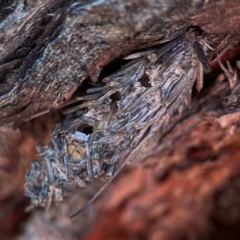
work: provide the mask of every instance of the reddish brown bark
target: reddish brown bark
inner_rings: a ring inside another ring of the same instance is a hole
[[[40,140],[48,144],[50,130],[54,125],[52,119],[47,116],[31,121],[20,126],[21,133],[4,129],[1,133],[0,183],[1,181],[0,200],[1,211],[0,216],[0,234],[3,239],[19,238],[26,239],[31,239],[35,236],[50,239],[86,239],[90,240],[111,239],[149,239],[153,240],[212,239],[239,239],[240,207],[239,195],[240,185],[240,150],[239,135],[240,131],[239,118],[239,83],[234,89],[230,91],[227,81],[221,71],[215,58],[217,52],[221,52],[222,58],[232,60],[234,66],[239,54],[239,26],[238,21],[239,5],[238,1],[231,0],[215,4],[211,0],[208,5],[180,23],[175,21],[170,26],[183,32],[190,26],[200,27],[209,42],[215,49],[209,57],[213,71],[210,75],[205,76],[205,89],[199,94],[194,92],[192,106],[163,138],[153,153],[149,153],[150,157],[137,164],[126,167],[97,201],[92,204],[83,214],[72,220],[68,218],[69,214],[75,211],[93,194],[93,190],[85,193],[79,192],[59,206],[53,207],[48,214],[41,210],[36,210],[30,213],[23,211],[28,204],[28,199],[23,196],[23,190],[25,179],[25,174],[36,154],[35,146]],[[48,88],[50,95],[46,93],[49,82],[45,82],[47,74],[40,75],[37,69],[35,73],[42,82],[41,88],[34,82],[35,78],[28,82],[24,83],[21,91],[14,95],[14,105],[11,101],[5,108],[6,112],[2,111],[2,123],[8,123],[16,119],[16,113],[21,113],[24,119],[41,109],[52,108],[57,98],[57,91],[52,96],[53,89]],[[83,78],[90,76],[94,81],[102,68],[116,57],[123,55],[136,49],[153,45],[161,38],[161,24],[153,26],[148,33],[136,31],[138,38],[134,38],[129,32],[123,42],[110,38],[109,43],[109,51],[91,55],[87,66],[77,65],[83,74]],[[81,82],[59,81],[57,84],[59,93],[64,84],[69,87],[60,100],[59,105],[65,96],[69,97]],[[178,31],[172,33],[169,26],[165,25],[167,37],[172,38],[177,35]],[[92,9],[92,18],[100,13],[96,13]],[[47,72],[51,71],[43,64],[43,69]],[[171,18],[167,14],[166,19]],[[128,37],[135,39],[130,41]],[[28,92],[23,94],[22,90]]]

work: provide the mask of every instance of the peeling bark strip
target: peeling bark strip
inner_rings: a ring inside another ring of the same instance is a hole
[[[103,79],[104,85],[86,90],[92,94],[82,97],[83,102],[65,113],[71,113],[62,124],[58,125],[52,132],[52,140],[48,146],[39,147],[39,155],[43,157],[43,161],[33,163],[32,168],[28,173],[24,192],[32,199],[32,207],[39,206],[49,207],[52,199],[57,202],[62,201],[64,196],[70,194],[76,186],[85,187],[87,183],[99,178],[106,178],[109,182],[134,155],[138,151],[142,151],[159,131],[165,133],[169,121],[177,112],[181,114],[185,105],[190,105],[192,88],[197,76],[199,63],[209,67],[209,62],[199,62],[199,51],[203,55],[207,50],[206,46],[196,42],[200,37],[196,35],[195,29],[190,29],[187,33],[161,47],[154,48],[144,53],[134,54],[127,57],[132,60],[117,72]],[[94,200],[106,186],[105,184],[90,202]],[[92,128],[90,134],[86,134],[88,127]],[[197,43],[198,51],[194,47]]]

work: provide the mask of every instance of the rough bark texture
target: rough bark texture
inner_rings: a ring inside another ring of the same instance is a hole
[[[239,32],[238,15],[240,7],[238,0],[220,1],[183,0],[179,1],[93,1],[14,1],[0,1],[0,97],[1,137],[0,180],[1,184],[0,197],[1,210],[0,217],[1,223],[0,234],[3,239],[151,239],[175,240],[188,239],[238,239],[240,235],[238,227],[240,221],[239,184],[240,178],[238,134],[240,130],[239,121],[239,82],[231,89],[216,60],[216,54],[220,52],[222,61],[226,59],[231,60],[235,71],[239,73],[235,64],[239,54]],[[40,209],[27,214],[23,209],[29,204],[29,200],[23,196],[25,174],[36,154],[35,145],[42,140],[46,145],[49,140],[49,132],[54,126],[53,120],[62,114],[58,113],[51,117],[45,115],[25,123],[20,123],[35,116],[42,111],[52,111],[67,102],[75,101],[75,92],[84,89],[84,79],[95,82],[112,73],[123,57],[130,53],[169,41],[187,31],[190,27],[195,27],[214,50],[208,56],[213,70],[211,74],[205,76],[205,87],[201,93],[194,92],[191,109],[185,111],[181,117],[170,121],[169,130],[145,160],[125,168],[98,200],[91,205],[80,215],[72,220],[67,217],[95,193],[95,189],[88,189],[65,200],[63,204],[52,207],[48,213]],[[20,128],[17,132],[5,127],[14,124]]]

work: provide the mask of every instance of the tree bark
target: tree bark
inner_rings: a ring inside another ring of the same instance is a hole
[[[237,239],[240,233],[237,227],[240,221],[239,186],[240,169],[239,164],[239,92],[240,86],[238,82],[232,85],[232,76],[239,73],[236,62],[239,52],[239,30],[238,17],[240,6],[238,0],[220,1],[187,0],[175,1],[160,0],[146,1],[115,1],[111,0],[97,1],[14,1],[0,1],[0,118],[2,141],[0,168],[0,178],[3,186],[0,192],[1,208],[5,209],[0,219],[4,223],[0,230],[6,239],[17,237],[24,239],[31,239],[43,236],[47,239],[84,239],[126,239],[166,239],[170,240],[191,239]],[[49,142],[49,132],[54,125],[49,117],[45,116],[29,121],[39,115],[58,110],[70,103],[75,102],[86,88],[86,82],[96,83],[114,72],[122,63],[123,58],[132,53],[146,50],[172,40],[187,32],[191,28],[196,29],[212,49],[207,56],[213,72],[204,76],[205,88],[199,93],[193,91],[191,108],[184,111],[181,117],[172,118],[169,123],[168,130],[159,141],[156,148],[147,153],[147,157],[143,160],[125,168],[102,195],[79,216],[72,220],[67,217],[94,194],[95,188],[78,193],[58,206],[53,206],[47,214],[41,210],[35,210],[29,214],[23,211],[29,202],[23,195],[24,175],[36,153],[35,146],[38,141]],[[219,52],[222,63],[231,59],[232,71],[221,66],[216,59]],[[13,125],[20,128],[12,141],[13,132],[5,127]],[[17,231],[22,222],[26,223],[21,231]],[[9,149],[18,149],[10,153]],[[224,69],[224,76],[220,68]]]

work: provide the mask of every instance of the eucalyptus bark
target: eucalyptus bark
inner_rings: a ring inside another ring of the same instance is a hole
[[[231,239],[231,233],[240,234],[235,227],[240,221],[239,211],[240,205],[236,200],[239,196],[239,147],[237,135],[239,131],[239,86],[237,76],[239,71],[235,63],[239,50],[240,27],[238,21],[240,6],[238,0],[220,1],[189,0],[173,1],[162,0],[120,1],[113,0],[97,1],[91,0],[81,1],[35,1],[0,1],[0,123],[2,127],[10,126],[21,127],[21,123],[44,113],[52,112],[76,101],[86,88],[86,82],[97,83],[115,71],[122,63],[122,59],[130,54],[160,47],[166,43],[186,34],[190,29],[195,29],[212,50],[207,52],[207,57],[211,64],[212,73],[205,75],[205,87],[201,93],[193,93],[191,109],[183,112],[182,116],[170,119],[168,129],[155,148],[148,152],[145,160],[122,171],[106,192],[81,215],[71,222],[66,211],[74,212],[95,193],[96,189],[90,189],[83,193],[77,193],[59,206],[50,208],[49,213],[33,210],[21,235],[23,240],[43,235],[47,238],[69,239],[80,238],[85,235],[87,239],[170,239],[218,239]],[[224,64],[226,60],[232,60],[233,69],[224,69],[227,79],[221,74],[217,58],[218,52]],[[20,177],[19,188],[13,188],[12,193],[2,192],[2,205],[7,205],[5,199],[15,197],[24,184]],[[0,167],[10,172],[14,162],[0,163]],[[17,206],[24,199],[23,195],[15,201]],[[7,209],[3,217],[10,221]],[[26,161],[20,153],[19,162]],[[10,154],[9,159],[18,157]],[[19,143],[15,140],[14,144],[18,147]],[[7,179],[4,174],[0,179]],[[9,184],[14,183],[13,177]]]

